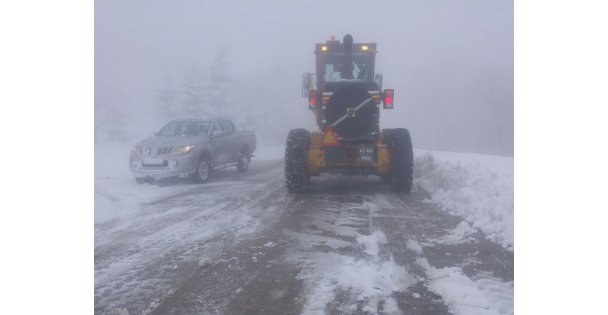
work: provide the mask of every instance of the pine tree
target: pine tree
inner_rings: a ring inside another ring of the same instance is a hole
[[[227,70],[228,68],[228,64],[226,60],[227,54],[223,49],[217,53],[212,64],[209,69],[208,81],[204,91],[208,100],[208,104],[212,109],[212,116],[217,117],[228,116],[234,113],[234,105],[234,101],[230,95],[231,85],[231,81],[228,76]]]

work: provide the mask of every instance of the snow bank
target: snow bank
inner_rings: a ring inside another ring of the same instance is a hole
[[[428,288],[432,291],[441,296],[452,312],[456,315],[476,315],[513,314],[513,298],[514,294],[512,281],[506,282],[502,282],[489,278],[471,279],[464,274],[461,269],[454,267],[437,268],[431,267],[426,259],[418,257],[417,261],[418,265],[422,267],[425,273],[430,280]]]
[[[415,150],[415,181],[416,185],[431,194],[431,201],[450,213],[464,217],[471,225],[485,233],[488,238],[500,244],[508,250],[513,250],[514,228],[513,158],[476,154],[442,152]]]

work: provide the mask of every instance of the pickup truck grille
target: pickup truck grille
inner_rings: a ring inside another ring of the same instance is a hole
[[[158,148],[157,151],[157,155],[163,155],[168,154],[171,150],[171,148]]]
[[[172,148],[169,147],[165,148],[157,148],[147,147],[143,147],[142,150],[142,154],[145,155],[164,155],[169,154],[172,149]]]

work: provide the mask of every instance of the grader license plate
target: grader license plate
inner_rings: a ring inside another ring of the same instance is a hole
[[[374,154],[375,154],[373,146],[369,146],[365,145],[366,146],[360,146],[358,152],[358,161],[361,162],[373,162],[374,160]]]

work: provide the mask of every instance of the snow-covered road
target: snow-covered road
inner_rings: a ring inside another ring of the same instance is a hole
[[[137,185],[129,178],[118,175],[101,176],[105,172],[96,170],[95,279],[95,313],[164,314],[487,314],[513,314],[513,242],[491,236],[466,215],[446,211],[435,200],[434,196],[418,187],[409,195],[395,194],[374,177],[322,177],[313,179],[311,192],[298,195],[288,195],[283,186],[282,160],[270,159],[254,160],[248,173],[241,174],[231,169],[219,170],[211,183],[200,185],[181,182]],[[120,214],[105,215],[105,209],[120,207]],[[429,181],[420,181],[420,187],[430,186]]]

